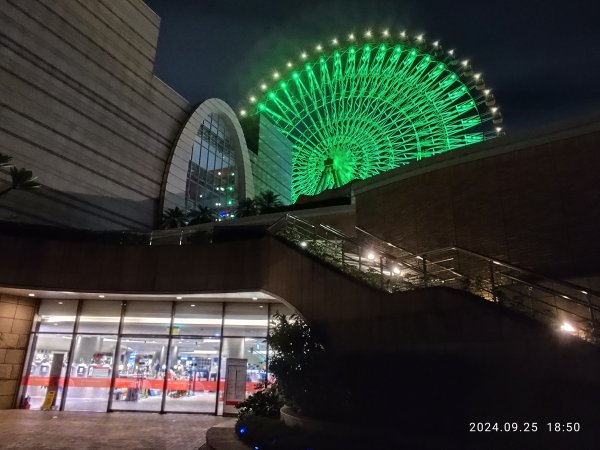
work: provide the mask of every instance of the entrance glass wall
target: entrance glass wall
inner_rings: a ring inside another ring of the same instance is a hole
[[[155,412],[222,413],[226,388],[227,358],[243,359],[246,368],[246,396],[266,386],[269,353],[265,338],[268,332],[269,318],[276,311],[291,313],[283,304],[253,302],[244,303],[226,302],[154,301],[42,300],[34,326],[28,363],[29,369],[23,379],[23,395],[30,398],[31,409],[49,408],[56,410],[83,411],[144,411]],[[58,387],[53,397],[47,395],[53,385]]]

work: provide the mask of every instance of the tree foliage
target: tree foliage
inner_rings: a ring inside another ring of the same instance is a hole
[[[284,205],[279,198],[279,194],[273,193],[275,192],[268,190],[270,191],[265,191],[258,195],[256,199],[256,202],[261,214],[267,214],[265,213],[275,212]]]
[[[175,228],[180,228],[188,224],[187,216],[184,211],[177,207],[174,208],[170,208],[163,212],[162,219],[162,226],[164,229]]]
[[[187,215],[188,225],[194,225],[213,222],[217,217],[216,212],[214,209],[204,206],[200,206],[188,212]]]
[[[41,187],[40,183],[36,181],[37,177],[34,177],[32,171],[22,168],[18,168],[11,165],[10,162],[12,159],[11,157],[0,153],[0,167],[10,167],[10,178],[11,178],[9,187],[1,191],[0,192],[0,196],[4,195],[13,190],[20,190],[29,191]]]

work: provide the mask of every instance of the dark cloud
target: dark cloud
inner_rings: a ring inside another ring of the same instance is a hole
[[[162,18],[156,68],[157,75],[195,104],[211,96],[223,98],[235,107],[243,100],[251,87],[256,85],[263,75],[306,48],[353,30],[406,28],[416,33],[423,32],[432,39],[439,39],[448,47],[456,47],[460,55],[472,60],[475,68],[484,73],[486,80],[495,90],[509,128],[522,128],[600,107],[600,91],[597,85],[600,69],[597,46],[600,42],[599,7],[594,1],[576,0],[562,3],[531,0],[514,1],[370,0],[287,1],[263,0],[245,1],[223,0],[145,0]]]

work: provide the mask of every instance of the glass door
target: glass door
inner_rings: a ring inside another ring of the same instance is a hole
[[[146,411],[161,412],[162,398],[166,369],[166,360],[168,339],[164,338],[142,337],[131,337],[123,336],[120,341],[117,364],[118,368],[115,378],[112,407],[113,410],[135,411]]]
[[[65,407],[65,410],[76,411],[91,411],[106,412],[108,399],[111,381],[115,348],[117,340],[115,336],[89,335],[77,335],[75,339],[74,356],[71,363]]]
[[[167,394],[165,406],[165,412],[193,412],[214,413],[215,409],[217,389],[217,377],[220,345],[221,339],[212,337],[198,338],[189,338],[179,337],[173,339],[170,354],[170,362],[168,366],[167,381]]]

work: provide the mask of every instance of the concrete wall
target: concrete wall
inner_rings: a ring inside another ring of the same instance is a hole
[[[552,419],[566,414],[592,427],[590,415],[593,411],[581,407],[600,400],[600,362],[598,349],[573,337],[560,335],[556,330],[467,293],[446,288],[435,288],[392,294],[373,289],[322,263],[293,246],[270,236],[255,239],[207,245],[167,246],[116,246],[0,236],[0,247],[13,257],[0,259],[0,286],[111,293],[196,293],[262,289],[283,299],[295,307],[323,337],[331,350],[354,355],[351,360],[388,361],[372,371],[374,384],[368,383],[364,386],[381,405],[375,409],[381,412],[390,396],[380,396],[380,383],[397,386],[412,420],[432,418],[431,403],[442,422],[450,417],[452,426],[463,427],[467,421],[479,417],[531,417]],[[10,348],[12,361],[22,361],[26,335],[22,335],[19,348]],[[4,383],[5,402],[18,385],[14,379]],[[11,299],[5,311],[12,316],[16,300]],[[22,314],[30,316],[31,304],[29,308]]]
[[[259,115],[259,128],[258,153],[250,152],[252,164],[252,170],[255,182],[255,194],[258,195],[267,191],[271,191],[279,195],[280,201],[285,205],[291,204],[292,160],[293,147],[291,142],[283,136],[275,126],[267,119],[265,115]]]
[[[160,20],[141,0],[71,0],[67,2],[56,0],[0,0],[0,153],[13,155],[15,165],[32,170],[44,187],[31,193],[14,191],[0,198],[0,220],[28,221],[82,228],[109,229],[151,229],[155,225],[164,173],[172,144],[191,109],[188,102],[154,76],[153,71]],[[4,188],[8,176],[5,169],[0,174],[0,189]]]
[[[543,132],[539,135],[502,138],[487,143],[449,152],[381,175],[354,185],[357,216],[357,225],[382,238],[417,253],[453,245],[459,246],[555,277],[570,278],[598,275],[600,247],[600,241],[597,237],[597,225],[600,221],[600,184],[597,177],[600,164],[600,120],[587,124],[577,124]]]
[[[0,409],[10,409],[13,405],[14,400],[19,388],[21,372],[24,364],[26,350],[33,321],[36,300],[4,294],[0,294]]]

